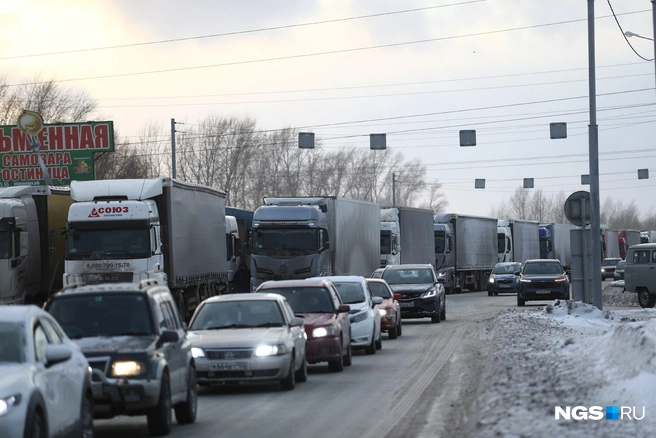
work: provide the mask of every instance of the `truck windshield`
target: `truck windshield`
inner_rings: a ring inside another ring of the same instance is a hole
[[[66,250],[66,258],[70,260],[83,259],[121,258],[130,259],[149,257],[151,253],[150,248],[150,234],[148,228],[123,228],[119,229],[73,229],[68,232]]]
[[[303,228],[281,228],[275,229],[271,228],[257,229],[253,234],[252,247],[253,254],[281,254],[290,255],[296,253],[307,254],[316,253],[318,250],[318,234],[317,229]]]
[[[435,247],[435,253],[437,254],[441,254],[445,253],[446,248],[446,244],[445,233],[441,231],[437,231],[434,233]]]
[[[11,247],[11,238],[12,234],[8,231],[0,231],[0,259],[7,259],[11,258],[12,254]]]
[[[380,239],[380,253],[383,254],[391,254],[391,235],[389,234],[381,234]]]

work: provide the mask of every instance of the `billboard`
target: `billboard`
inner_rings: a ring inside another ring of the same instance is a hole
[[[45,185],[44,175],[39,163],[39,154],[45,164],[55,185],[69,185],[72,180],[95,180],[93,157],[95,152],[114,152],[113,121],[100,121],[98,122],[88,122],[53,124],[45,124],[37,136],[41,145],[37,152],[33,152],[30,146],[31,142],[30,136],[22,132],[17,125],[0,126],[0,187],[20,185]]]

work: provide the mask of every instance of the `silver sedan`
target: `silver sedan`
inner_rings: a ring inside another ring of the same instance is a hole
[[[203,301],[192,317],[189,328],[189,338],[192,344],[192,353],[195,357],[198,382],[202,387],[213,383],[279,381],[282,389],[287,390],[294,389],[296,382],[307,381],[306,344],[307,338],[301,318],[297,318],[285,298],[277,294],[257,294],[245,293],[216,296]]]
[[[91,389],[91,374],[88,362],[79,348],[69,340],[59,325],[48,313],[34,305],[24,306],[0,306],[0,434],[3,438],[65,436],[93,437],[93,401]]]

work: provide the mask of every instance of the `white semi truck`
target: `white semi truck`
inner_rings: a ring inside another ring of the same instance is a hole
[[[540,244],[538,222],[512,219],[498,219],[498,262],[518,262],[523,263],[529,259],[538,259],[540,256]]]
[[[50,294],[62,288],[61,280],[64,266],[64,233],[68,209],[71,204],[70,190],[66,187],[28,186],[15,186],[0,189],[0,304],[27,304],[44,302]]]
[[[320,276],[343,275],[354,275],[369,276],[379,267],[380,247],[380,206],[374,203],[337,197],[295,197],[291,198],[264,198],[264,204],[254,211],[250,250],[251,254],[251,283],[254,288],[266,280],[299,279]]]
[[[204,298],[226,292],[228,279],[225,216],[225,193],[205,186],[184,183],[169,178],[104,180],[71,183],[71,196],[75,202],[71,206],[68,215],[64,285],[79,283],[89,284],[105,282],[139,282],[145,279],[155,279],[160,283],[168,285],[176,299],[182,315],[186,318]]]
[[[381,207],[380,214],[381,219],[380,226],[380,268],[388,265],[409,264],[419,263],[424,264],[432,264],[434,260],[434,253],[433,224],[434,212],[430,210],[408,207]]]

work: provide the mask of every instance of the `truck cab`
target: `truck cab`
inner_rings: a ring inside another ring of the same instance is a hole
[[[512,236],[511,231],[510,224],[508,220],[499,219],[497,222],[498,252],[498,263],[508,262],[515,261],[512,258]]]
[[[444,286],[446,290],[451,291],[455,287],[454,268],[454,255],[452,251],[454,246],[453,237],[453,232],[450,224],[442,223],[434,223],[435,257],[435,271],[439,280],[444,280]]]
[[[396,265],[401,263],[400,244],[400,234],[399,213],[397,208],[388,208],[386,209],[381,209],[380,236],[380,267],[384,267],[388,265]]]

